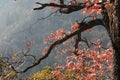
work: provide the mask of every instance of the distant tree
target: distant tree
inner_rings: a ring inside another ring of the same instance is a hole
[[[43,3],[37,2],[35,3],[41,6],[33,9],[36,10],[41,10],[47,7],[52,7],[50,8],[59,11],[59,13],[65,14],[69,14],[73,12],[75,12],[81,10],[83,11],[83,14],[87,14],[91,15],[87,17],[82,20],[82,22],[77,21],[77,18],[75,24],[74,23],[71,27],[73,31],[74,32],[67,32],[61,29],[59,30],[57,30],[56,34],[51,34],[51,38],[45,39],[49,42],[51,40],[52,40],[52,44],[50,44],[50,46],[44,50],[44,56],[35,61],[34,63],[23,70],[21,71],[17,71],[12,65],[12,69],[18,73],[23,73],[27,71],[33,67],[37,65],[43,60],[48,57],[52,50],[52,49],[57,47],[57,45],[61,44],[72,38],[76,36],[75,40],[74,38],[75,44],[73,45],[74,47],[74,51],[73,53],[77,56],[79,56],[78,50],[79,48],[79,42],[84,41],[87,45],[88,43],[89,42],[85,39],[81,39],[81,33],[87,30],[88,31],[95,26],[100,25],[104,27],[106,29],[111,40],[112,45],[113,49],[113,70],[114,80],[120,80],[120,0],[81,0],[83,1],[79,0],[53,0],[49,3]],[[101,14],[102,16],[102,18],[98,18],[97,14]],[[87,20],[87,18],[90,18],[90,20]],[[33,58],[35,57],[33,56],[32,56]]]

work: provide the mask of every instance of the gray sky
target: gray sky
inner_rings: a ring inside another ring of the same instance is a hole
[[[1,50],[1,46],[6,45],[10,45],[10,47],[15,46],[10,44],[13,43],[19,38],[17,37],[13,37],[16,35],[18,35],[22,33],[22,34],[24,33],[20,32],[20,31],[30,26],[30,24],[34,23],[37,18],[36,14],[38,14],[38,12],[34,11],[33,8],[37,6],[39,6],[34,3],[38,1],[43,3],[47,1],[50,1],[48,0],[16,0],[18,1],[10,0],[0,0],[0,48]],[[23,36],[25,35],[21,35]]]

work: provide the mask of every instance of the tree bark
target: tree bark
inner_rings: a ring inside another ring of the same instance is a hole
[[[110,12],[108,12],[109,20],[109,33],[111,40],[113,48],[113,74],[114,80],[120,80],[120,0],[111,0],[111,2],[112,6],[110,7],[108,8],[110,8]],[[112,9],[113,7],[113,11]]]

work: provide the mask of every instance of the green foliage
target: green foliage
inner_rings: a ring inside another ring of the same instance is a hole
[[[44,69],[35,73],[28,78],[31,80],[38,80],[36,79],[41,80],[103,80],[107,79],[112,80],[112,53],[108,51],[104,51],[99,54],[98,55],[98,51],[90,50],[79,50],[81,53],[82,54],[78,56],[72,55],[73,56],[68,56],[66,60],[66,65],[62,66],[57,65],[53,67],[56,69],[52,70],[49,66],[46,66],[43,68]],[[91,58],[90,59],[90,60],[87,59]]]
[[[80,75],[77,74],[74,70],[66,69],[66,70],[62,72],[58,70],[50,70],[52,69],[48,66],[46,66],[43,68],[44,69],[35,73],[30,76],[29,75],[29,80],[79,80]]]
[[[51,69],[49,66],[45,66],[43,70],[41,71],[39,71],[35,73],[31,76],[28,78],[31,80],[52,80]]]
[[[64,74],[65,78],[69,79],[70,80],[76,80],[77,78],[75,77],[77,77],[76,73],[72,70],[66,70]]]

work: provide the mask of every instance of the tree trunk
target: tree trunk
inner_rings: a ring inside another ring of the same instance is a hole
[[[109,17],[109,32],[112,44],[113,48],[113,66],[114,64],[113,68],[113,72],[114,80],[120,80],[120,0],[111,0],[112,5],[113,3],[112,9],[113,7],[113,11],[110,12],[111,15]]]

